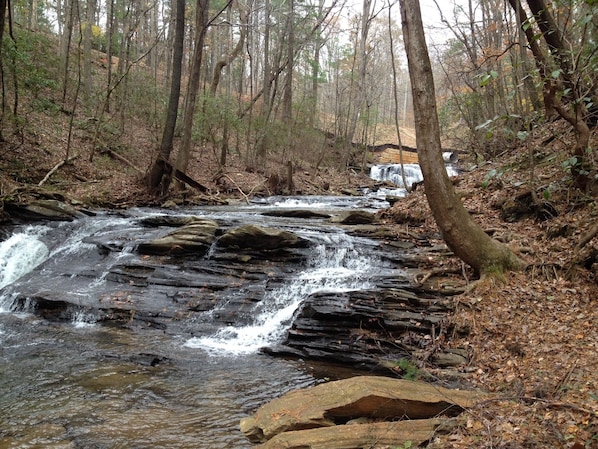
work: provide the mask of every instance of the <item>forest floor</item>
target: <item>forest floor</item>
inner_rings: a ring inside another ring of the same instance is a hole
[[[598,237],[590,235],[598,220],[597,198],[585,196],[574,189],[566,169],[567,151],[573,144],[573,135],[564,123],[554,123],[536,130],[528,145],[506,151],[494,158],[495,163],[481,163],[466,159],[460,162],[463,173],[453,181],[466,207],[489,233],[512,247],[529,265],[525,271],[474,283],[470,272],[455,258],[442,258],[432,261],[429,268],[452,271],[461,283],[471,285],[469,292],[455,297],[456,311],[453,319],[459,332],[445,342],[447,346],[468,348],[472,361],[461,373],[471,385],[495,393],[497,397],[466,412],[459,427],[450,434],[438,437],[431,444],[439,448],[598,448],[598,262]],[[149,196],[142,181],[156,146],[157,136],[141,124],[131,124],[126,145],[114,144],[96,153],[90,163],[91,141],[89,129],[80,126],[72,136],[70,155],[75,157],[42,183],[44,188],[64,196],[75,204],[91,208],[124,208],[138,205],[201,204],[275,193],[286,173],[285,165],[273,163],[258,170],[247,170],[247,161],[235,154],[230,154],[225,171],[215,178],[217,154],[210,150],[198,151],[190,164],[189,175],[211,190],[208,196],[192,191],[157,199]],[[0,192],[5,199],[16,200],[28,194],[25,186],[37,186],[54,166],[66,157],[67,115],[60,127],[53,121],[31,116],[24,138],[8,135],[0,145]],[[329,167],[316,169],[308,163],[296,161],[292,183],[296,194],[344,194],[374,183],[366,174],[355,171],[342,171]],[[423,234],[441,241],[421,187],[380,215],[381,222],[400,233]],[[523,196],[532,184],[544,205],[542,212],[505,219],[501,214],[501,205]],[[533,168],[529,162],[530,147],[535,160]],[[592,144],[595,149],[598,142],[594,131]]]

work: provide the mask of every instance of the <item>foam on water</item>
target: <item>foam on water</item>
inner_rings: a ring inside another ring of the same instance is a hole
[[[47,247],[38,237],[44,232],[40,227],[30,227],[21,232],[11,235],[8,239],[0,243],[0,288],[5,287],[24,275],[31,271],[48,257],[49,251]]]

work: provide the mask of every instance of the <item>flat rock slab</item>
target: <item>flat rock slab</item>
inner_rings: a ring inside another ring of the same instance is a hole
[[[233,247],[241,249],[262,250],[270,251],[288,248],[305,247],[309,245],[306,240],[291,232],[277,229],[253,225],[245,225],[240,227],[230,230],[220,237],[218,242],[219,246],[227,248]]]
[[[277,435],[267,442],[255,447],[261,449],[382,449],[400,447],[409,442],[413,448],[430,439],[435,435],[454,426],[453,420],[433,418],[435,419],[411,420],[355,424],[287,432]]]
[[[251,442],[264,442],[283,432],[335,426],[357,418],[373,418],[378,420],[425,419],[442,415],[455,416],[487,396],[483,393],[470,391],[452,390],[425,383],[385,377],[369,376],[359,376],[351,378],[322,384],[309,388],[290,392],[260,407],[253,416],[241,420],[241,430]]]

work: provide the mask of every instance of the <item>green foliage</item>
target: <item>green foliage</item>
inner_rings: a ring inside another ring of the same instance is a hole
[[[411,440],[407,440],[407,441],[400,445],[395,447],[394,449],[411,449],[413,446],[413,444]]]
[[[480,75],[479,78],[479,83],[480,87],[484,87],[488,85],[490,81],[494,80],[498,78],[498,72],[492,69],[489,73]]]
[[[408,380],[418,380],[421,376],[421,371],[414,362],[406,358],[402,358],[395,362],[395,366],[401,370],[402,374],[402,378]]]
[[[43,93],[48,93],[58,85],[57,74],[53,69],[59,66],[56,54],[51,51],[52,45],[49,39],[42,34],[29,32],[21,30],[15,30],[15,42],[9,36],[5,36],[2,43],[3,47],[3,62],[9,66],[10,72],[16,76],[20,87],[28,90],[34,99],[39,99]],[[11,83],[6,83],[7,88],[11,87]]]
[[[498,168],[500,169],[491,169],[486,175],[483,182],[482,183],[482,188],[487,188],[491,183],[493,181],[500,184],[502,182],[501,179],[504,173],[503,169]]]

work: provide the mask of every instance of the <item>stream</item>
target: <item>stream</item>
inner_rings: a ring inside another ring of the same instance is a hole
[[[12,227],[0,248],[0,448],[42,447],[47,448],[240,448],[251,447],[237,428],[239,420],[267,401],[287,391],[317,383],[332,371],[304,361],[274,358],[258,352],[260,348],[279,341],[302,300],[316,291],[338,292],[367,288],[375,278],[396,276],[396,270],[380,258],[378,243],[349,235],[321,218],[299,220],[263,215],[264,211],[307,208],[331,213],[364,207],[374,211],[385,204],[376,198],[274,198],[250,205],[192,208],[168,212],[163,210],[135,209],[120,213],[101,213],[71,222],[50,222]],[[261,261],[241,269],[238,262],[226,260],[216,247],[201,258],[151,258],[135,251],[140,242],[166,234],[168,228],[144,226],[143,220],[167,214],[196,216],[217,221],[223,229],[249,223],[293,231],[311,243],[276,261]],[[203,292],[210,297],[211,307],[185,308],[185,316],[174,319],[181,310],[165,310]],[[151,277],[125,277],[122,272],[146,272],[152,268]],[[130,325],[123,324],[117,313],[131,314]]]
[[[321,216],[336,215],[348,210],[363,209],[373,212],[388,205],[381,194],[359,197],[266,198],[256,203],[171,210],[135,209],[118,212],[101,212],[70,222],[48,222],[20,225],[5,229],[0,248],[0,448],[247,448],[251,446],[238,429],[239,421],[264,403],[288,391],[350,374],[326,363],[270,357],[259,350],[280,342],[302,302],[312,294],[352,292],[395,282],[404,272],[376,241],[351,235]],[[201,257],[148,256],[136,250],[141,243],[167,235],[173,229],[165,224],[149,226],[147,222],[193,216],[217,222],[221,233],[247,223],[290,231],[300,236],[309,245],[262,257],[252,253],[247,260],[219,247],[217,242]],[[272,211],[304,209],[326,213],[301,219],[271,215]]]

